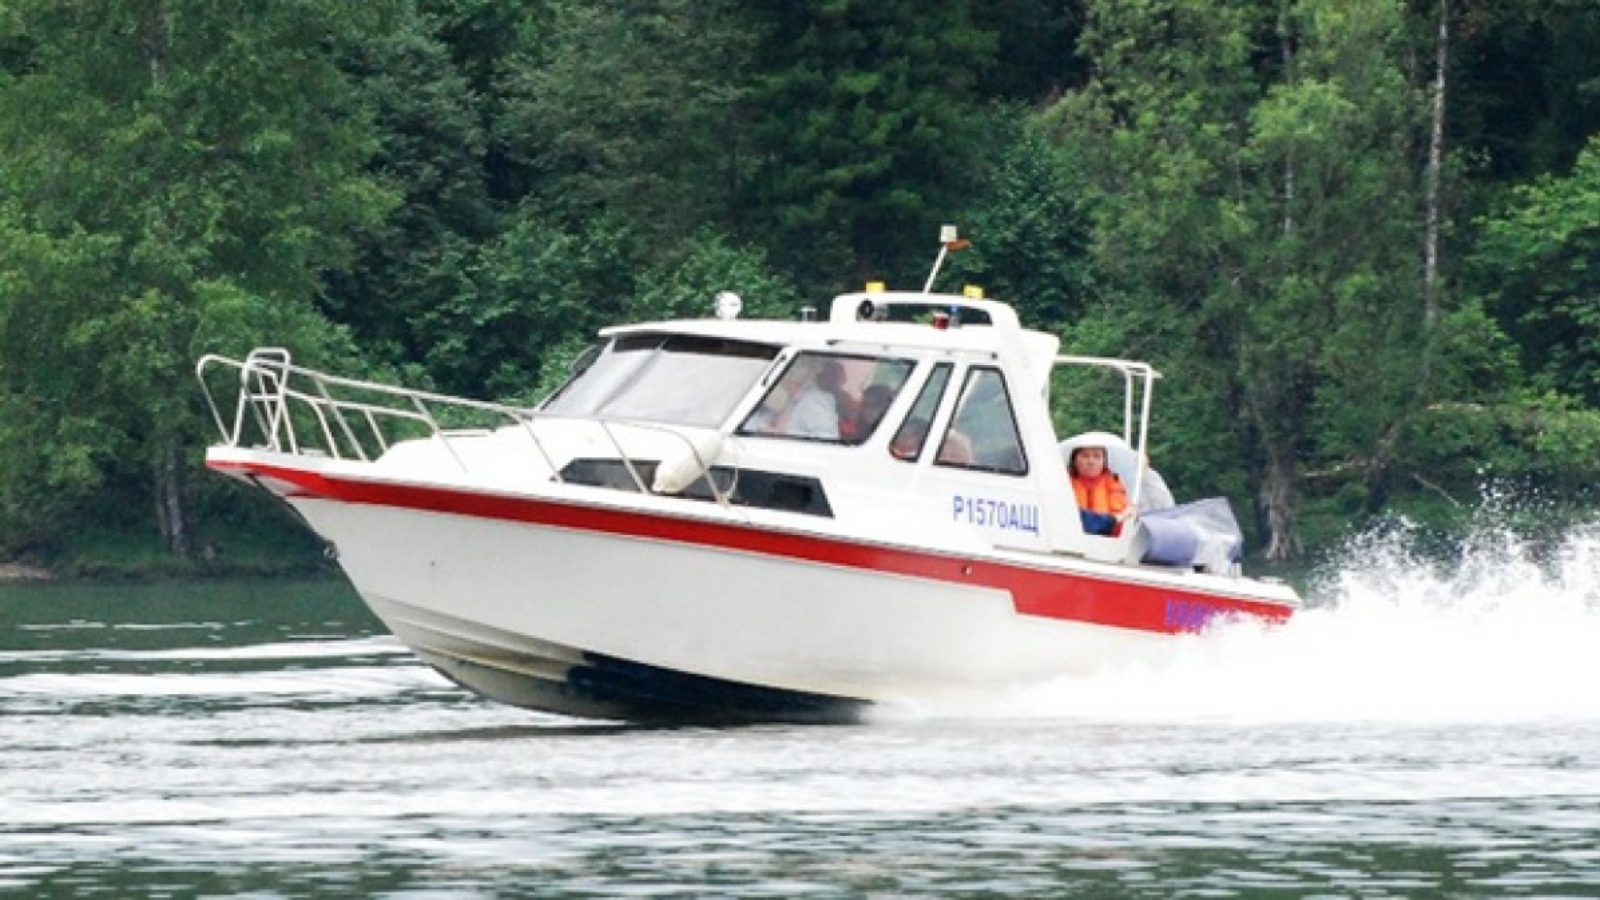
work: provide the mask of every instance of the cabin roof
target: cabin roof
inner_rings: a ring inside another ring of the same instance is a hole
[[[712,318],[658,321],[608,327],[599,332],[604,337],[647,333],[690,334],[784,346],[865,350],[892,353],[896,347],[911,351],[973,352],[1000,355],[1022,354],[1026,367],[1036,380],[1046,379],[1061,340],[1055,335],[1021,327],[1013,309],[1003,302],[949,295],[895,292],[873,293],[841,294],[833,300],[827,318],[810,321],[763,319],[720,319]],[[876,309],[902,313],[919,310],[943,310],[952,312],[951,324],[942,328],[926,320],[880,319],[861,315],[863,303],[873,304]],[[980,321],[961,322],[963,314],[976,316]]]

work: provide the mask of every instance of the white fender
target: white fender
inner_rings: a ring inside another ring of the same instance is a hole
[[[722,450],[723,435],[719,432],[709,432],[696,438],[684,436],[673,451],[665,453],[656,471],[651,491],[661,494],[677,494],[686,489],[703,475]]]

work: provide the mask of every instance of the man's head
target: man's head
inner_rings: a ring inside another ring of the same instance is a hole
[[[833,391],[839,390],[844,382],[844,370],[842,364],[836,359],[826,359],[821,362],[816,381],[818,385],[826,390]]]

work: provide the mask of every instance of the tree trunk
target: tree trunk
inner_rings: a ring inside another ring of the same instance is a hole
[[[149,70],[152,85],[159,87],[163,80],[166,59],[170,37],[170,24],[164,3],[158,2],[148,7],[140,29],[139,39]]]
[[[1449,0],[1439,0],[1434,69],[1430,95],[1430,117],[1427,161],[1424,176],[1425,230],[1424,235],[1420,332],[1417,344],[1417,377],[1412,391],[1396,417],[1378,436],[1367,475],[1365,508],[1370,514],[1381,510],[1387,502],[1396,450],[1405,425],[1414,411],[1425,405],[1431,374],[1434,339],[1441,308],[1440,266],[1443,165],[1448,67],[1450,48],[1450,23]]]
[[[154,490],[157,516],[164,542],[168,550],[177,555],[184,557],[190,556],[192,551],[192,540],[187,520],[187,514],[183,501],[181,455],[176,440],[167,439],[159,451],[153,469]]]
[[[1304,551],[1297,530],[1297,515],[1294,499],[1296,476],[1292,454],[1271,451],[1263,472],[1259,490],[1258,503],[1266,527],[1268,541],[1265,553],[1266,559],[1280,561],[1297,557]]]
[[[1435,68],[1432,94],[1429,150],[1426,177],[1426,228],[1423,281],[1424,305],[1423,311],[1424,349],[1421,378],[1427,380],[1431,364],[1426,348],[1439,317],[1439,268],[1441,217],[1442,173],[1449,43],[1449,0],[1439,0]]]

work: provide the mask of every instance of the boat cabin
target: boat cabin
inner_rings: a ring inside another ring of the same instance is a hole
[[[871,291],[837,296],[826,319],[788,322],[727,318],[632,325],[603,331],[604,345],[538,410],[538,416],[650,426],[675,432],[683,439],[624,454],[575,455],[559,468],[561,481],[724,503],[775,526],[774,517],[799,515],[831,520],[824,528],[945,545],[953,552],[999,547],[1119,562],[1147,561],[1152,537],[1144,526],[1113,538],[1084,534],[1065,466],[1065,454],[1088,441],[1104,447],[1132,502],[1151,509],[1172,504],[1158,478],[1143,463],[1155,371],[1142,362],[1058,355],[1059,338],[1023,328],[1009,304],[966,296]],[[1124,389],[1117,429],[1058,438],[1049,411],[1051,372],[1055,366],[1096,367],[1120,375]]]

